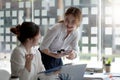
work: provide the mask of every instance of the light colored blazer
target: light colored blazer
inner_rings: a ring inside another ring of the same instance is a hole
[[[11,75],[14,76],[19,76],[19,80],[37,80],[38,75],[37,74],[37,73],[45,70],[44,66],[43,65],[41,60],[41,56],[40,52],[36,49],[35,48],[31,48],[31,54],[35,54],[34,55],[31,66],[31,72],[27,72],[29,71],[25,68],[25,62],[26,58],[25,60],[25,54],[27,54],[25,47],[21,44],[22,45],[20,45],[14,49],[11,55],[11,61],[10,59],[11,63]]]

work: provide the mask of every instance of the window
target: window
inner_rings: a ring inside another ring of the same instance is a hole
[[[18,42],[15,36],[9,32],[10,27],[15,26],[18,24],[20,24],[24,21],[33,21],[40,26],[42,34],[42,36],[44,36],[48,28],[55,24],[59,20],[63,18],[63,14],[68,7],[73,6],[79,7],[82,11],[83,15],[82,24],[80,25],[82,28],[81,34],[82,34],[79,45],[80,46],[80,50],[79,57],[80,61],[84,60],[88,60],[88,61],[102,57],[97,55],[99,55],[99,54],[103,56],[106,55],[111,56],[115,58],[115,60],[117,60],[116,56],[118,57],[119,52],[120,54],[120,19],[120,15],[119,8],[120,8],[119,4],[120,4],[119,0],[0,0],[0,53],[10,53],[12,49],[14,49],[18,43]]]

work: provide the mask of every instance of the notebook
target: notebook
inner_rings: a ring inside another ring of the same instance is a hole
[[[86,64],[81,64],[77,65],[70,65],[62,66],[61,71],[59,76],[60,80],[84,80],[84,75],[86,68]]]

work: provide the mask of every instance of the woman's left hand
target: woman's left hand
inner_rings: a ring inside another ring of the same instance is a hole
[[[77,57],[76,56],[76,55],[73,49],[70,53],[67,53],[69,54],[65,57],[68,59],[72,60]]]

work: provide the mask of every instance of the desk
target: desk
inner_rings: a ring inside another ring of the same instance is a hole
[[[110,74],[100,73],[95,73],[91,74],[89,73],[88,75],[88,73],[84,75],[84,80],[120,80],[120,69],[119,68],[120,64],[118,63],[112,63],[111,70]],[[111,77],[114,79],[110,79],[109,77],[110,75],[114,76],[118,76],[116,77]],[[94,64],[92,64],[88,66],[90,66],[91,69],[91,66],[94,67],[92,66]],[[98,65],[100,66],[99,63]],[[95,65],[97,65],[96,63]],[[94,71],[93,69],[92,71]],[[96,67],[95,66],[95,68],[96,68]]]
[[[94,73],[92,74],[85,74],[84,76],[84,80],[109,80],[109,76],[107,75],[102,74],[104,73]]]
[[[120,80],[120,74],[114,74],[110,73],[110,74],[100,73],[95,73],[91,74],[85,74],[84,76],[84,80]],[[112,78],[111,76],[111,78],[109,78],[111,74]],[[113,75],[114,76],[112,76],[112,75]]]

